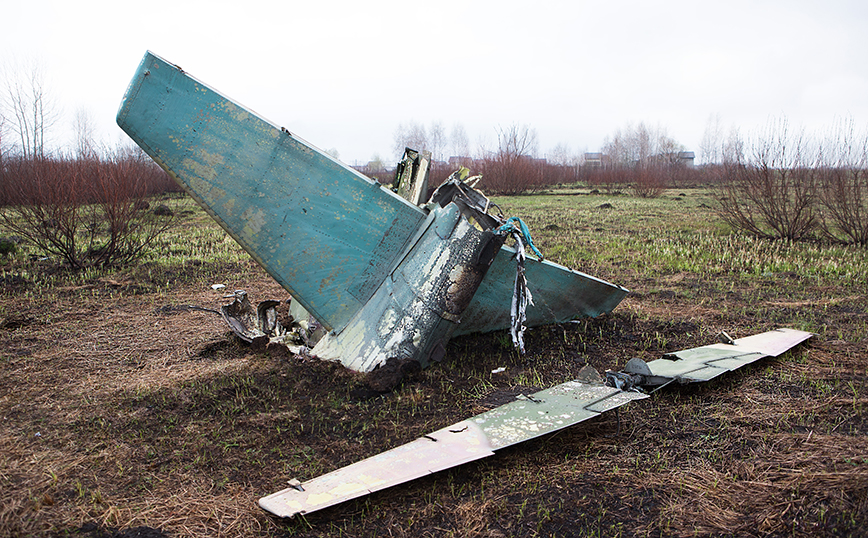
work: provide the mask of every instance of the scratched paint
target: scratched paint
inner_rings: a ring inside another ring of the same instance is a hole
[[[423,212],[360,174],[250,112],[155,55],[147,53],[134,77],[118,113],[118,124],[210,213],[285,289],[329,329],[342,329],[374,292],[367,284],[367,278],[372,272],[383,277],[425,217]],[[326,193],[321,186],[331,185]]]
[[[307,513],[467,462],[493,455],[496,450],[572,425],[629,402],[646,398],[644,394],[623,392],[603,385],[592,385],[575,382],[570,382],[534,394],[527,399],[514,401],[491,411],[451,425],[406,444],[322,476],[302,483],[298,488],[289,488],[260,499],[259,503],[262,508],[282,518]],[[527,409],[533,409],[533,414],[527,414]],[[547,417],[557,417],[554,422]]]
[[[471,296],[485,271],[479,268],[475,272],[464,269],[472,265],[488,242],[496,239],[491,232],[484,232],[469,224],[467,217],[456,204],[449,204],[445,207],[433,207],[429,216],[430,223],[396,268],[377,290],[369,301],[342,331],[327,335],[311,352],[319,358],[338,361],[355,371],[370,372],[390,359],[416,361],[423,367],[428,365],[433,349],[445,345],[457,325],[467,300],[456,301],[449,291],[455,284],[454,275],[468,273],[477,275],[476,282],[465,282],[462,292]],[[381,320],[376,325],[366,320]]]
[[[523,395],[514,401],[375,456],[260,499],[261,508],[281,517],[304,514],[476,459],[493,455],[496,451],[573,425],[633,401],[645,399],[648,395],[634,390],[624,391],[602,383],[600,375],[588,366],[579,373],[583,381],[575,380],[529,395]],[[729,346],[731,355],[747,354],[778,355],[810,337],[810,333],[788,329],[781,329],[737,340]],[[667,362],[690,361],[692,356],[711,360],[721,344],[674,352],[675,360],[660,359]]]
[[[642,383],[650,385],[661,385],[674,380],[682,383],[707,381],[727,372],[739,368],[768,356],[777,356],[811,337],[813,333],[789,329],[778,329],[771,331],[735,340],[730,344],[715,344],[674,352],[663,358],[646,363],[640,359],[633,359],[624,367],[624,372],[642,376]]]
[[[118,124],[203,207],[277,281],[331,333],[317,347],[322,357],[339,360],[354,370],[369,371],[390,358],[414,360],[424,365],[442,350],[451,335],[508,327],[514,268],[511,249],[499,249],[490,268],[473,266],[485,240],[490,242],[491,216],[444,207],[417,207],[279,127],[257,116],[155,55],[147,53],[134,76],[118,112]],[[626,293],[625,289],[551,263],[527,264],[531,290],[541,309],[529,312],[529,325],[567,320],[577,316],[595,316],[613,309]],[[472,190],[466,209],[486,197]],[[407,193],[421,192],[424,181],[415,181]],[[379,324],[388,311],[395,318]]]

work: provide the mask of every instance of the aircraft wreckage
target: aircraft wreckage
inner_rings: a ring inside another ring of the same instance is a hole
[[[542,259],[521,219],[507,216],[476,187],[464,170],[455,173],[426,199],[429,155],[407,150],[391,189],[347,167],[284,128],[271,124],[149,51],[131,82],[117,116],[118,125],[202,206],[292,297],[291,312],[298,325],[284,329],[277,320],[276,301],[264,301],[254,308],[242,290],[220,312],[242,340],[285,343],[292,351],[339,362],[361,373],[384,368],[424,367],[441,360],[450,337],[509,328],[516,346],[522,351],[524,328],[601,315],[614,309],[629,291],[624,288]],[[645,390],[670,384],[704,381],[768,356],[777,356],[810,337],[810,333],[783,328],[761,334],[673,353],[652,362],[632,358],[621,372],[606,372],[604,378],[589,366],[582,370],[580,378],[531,395],[424,436],[415,441],[307,482],[292,481],[290,488],[260,499],[261,508],[284,518],[310,512],[489,455],[505,447],[567,427],[648,395]]]

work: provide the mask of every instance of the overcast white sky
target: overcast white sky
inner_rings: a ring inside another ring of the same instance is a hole
[[[393,136],[400,122],[442,122],[448,133],[456,122],[464,125],[473,147],[482,139],[493,145],[497,127],[525,123],[536,129],[542,156],[561,143],[575,152],[599,150],[605,137],[630,123],[664,127],[672,138],[696,152],[711,115],[718,115],[725,130],[736,125],[744,134],[767,124],[771,117],[786,116],[790,123],[818,132],[842,117],[852,117],[861,126],[868,122],[868,3],[863,0],[633,1],[466,0],[429,2],[308,0],[303,1],[99,1],[1,0],[0,65],[20,56],[41,61],[52,93],[66,116],[54,136],[55,143],[70,144],[72,115],[81,107],[89,112],[105,142],[114,144],[123,135],[113,120],[126,87],[145,51],[151,50],[217,90],[324,149],[336,148],[345,163],[367,162],[375,153],[392,160]]]

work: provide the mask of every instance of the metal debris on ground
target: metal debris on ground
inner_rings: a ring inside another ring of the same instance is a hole
[[[236,290],[234,294],[226,297],[234,300],[230,303],[221,307],[220,314],[237,337],[243,341],[264,348],[271,343],[286,346],[290,352],[300,355],[308,355],[310,350],[323,335],[322,327],[312,319],[302,307],[290,305],[290,318],[286,328],[280,323],[277,308],[281,302],[274,300],[267,300],[260,302],[255,309],[249,301],[248,293],[243,290]]]
[[[518,395],[514,401],[423,436],[409,443],[319,477],[314,478],[260,499],[260,506],[274,515],[286,517],[309,513],[442,470],[493,455],[496,451],[573,425],[633,401],[649,398],[643,389],[659,385],[665,381],[661,371],[655,366],[645,373],[607,372],[606,380],[593,368],[586,364],[579,373],[579,378],[529,395]],[[671,363],[681,361],[677,376],[679,380],[687,379],[689,371],[701,372],[711,367],[721,371],[712,375],[707,371],[693,380],[707,380],[724,371],[723,364],[730,370],[756,360],[755,355],[776,356],[811,337],[810,333],[785,328],[734,341],[726,358],[715,354],[718,344],[674,352],[676,360],[660,359]],[[701,364],[695,360],[699,357],[706,357]],[[670,375],[677,370],[666,370]]]

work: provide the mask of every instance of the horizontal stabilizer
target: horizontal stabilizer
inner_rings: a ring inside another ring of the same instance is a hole
[[[531,327],[563,322],[582,317],[595,317],[612,311],[628,293],[627,289],[549,261],[538,261],[531,256],[525,259],[525,272],[528,286],[533,298],[533,305],[527,308],[527,326]],[[504,246],[496,257],[454,332],[454,336],[509,328],[511,319],[510,311],[516,270],[515,251],[510,247]]]

